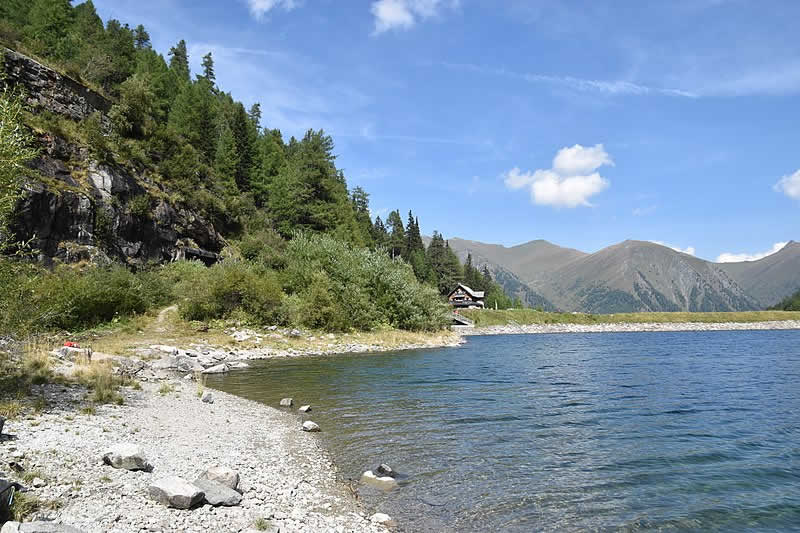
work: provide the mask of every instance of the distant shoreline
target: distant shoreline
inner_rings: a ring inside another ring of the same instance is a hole
[[[630,322],[583,324],[562,323],[558,324],[512,324],[453,328],[463,336],[493,335],[526,334],[579,333],[655,332],[712,331],[788,330],[800,330],[800,320],[782,320],[778,321],[742,322]]]

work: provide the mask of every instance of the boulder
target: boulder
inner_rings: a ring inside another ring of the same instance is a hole
[[[197,505],[203,501],[204,497],[204,492],[196,486],[177,476],[170,476],[156,481],[148,487],[148,493],[150,498],[166,506],[181,509],[189,509]]]
[[[361,482],[368,485],[378,488],[382,490],[389,491],[397,487],[398,485],[397,481],[393,478],[388,476],[379,476],[370,470],[363,473],[361,477]]]
[[[317,432],[321,431],[320,426],[317,424],[311,421],[305,421],[302,426],[302,430],[308,432]]]
[[[312,410],[311,406],[309,405],[304,405],[298,408],[300,409],[297,409],[301,412],[311,412]]]
[[[227,373],[229,370],[229,366],[224,363],[208,368],[202,371],[203,374],[212,374]]]
[[[67,346],[63,346],[54,351],[58,357],[69,360],[75,360],[76,358],[89,357],[89,353],[88,350],[80,348]]]
[[[170,355],[177,355],[179,351],[177,347],[166,345],[151,345],[150,348]]]
[[[118,469],[135,470],[152,471],[153,467],[147,460],[141,449],[136,445],[129,443],[121,443],[113,446],[104,453],[102,458],[104,463]]]
[[[383,476],[396,477],[396,473],[389,465],[382,463],[377,468],[375,471],[379,476]]]
[[[171,370],[177,368],[177,357],[167,355],[160,359],[151,363],[150,365],[152,369],[159,370]]]
[[[179,356],[175,358],[176,360],[176,369],[181,372],[202,372],[204,369],[203,365],[198,362],[197,360],[188,356]]]
[[[388,515],[383,513],[376,513],[371,515],[369,519],[371,523],[379,524],[389,528],[396,527],[398,523]]]
[[[6,419],[2,416],[0,416],[0,434],[2,434],[3,429]]]
[[[27,522],[23,523],[17,522],[6,522],[0,530],[0,533],[83,533],[83,531],[67,525],[53,522],[37,521],[39,522]]]
[[[205,403],[211,404],[214,403],[214,398],[212,392],[204,391],[201,397],[201,401]]]
[[[291,407],[293,404],[293,399],[291,398],[284,398],[280,400],[279,405],[282,407]]]
[[[238,492],[216,481],[202,478],[198,478],[193,484],[198,488],[203,491],[206,502],[213,506],[235,506],[240,504],[242,497]]]
[[[223,485],[233,490],[236,490],[238,486],[240,478],[238,473],[230,468],[220,466],[216,466],[208,469],[200,475],[200,479],[206,479],[214,481]]]
[[[302,331],[301,331],[297,329],[292,329],[292,330],[288,332],[288,336],[295,338],[303,336],[302,335]]]

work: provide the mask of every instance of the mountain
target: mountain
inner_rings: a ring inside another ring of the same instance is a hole
[[[651,242],[626,241],[590,254],[538,240],[511,247],[453,238],[448,241],[460,258],[472,253],[474,263],[479,266],[488,265],[493,273],[509,272],[508,278],[495,274],[497,281],[508,291],[520,290],[515,284],[522,281],[539,297],[561,310],[603,313],[641,311],[724,311],[760,309],[773,305],[800,288],[800,244],[792,242],[779,252],[756,262],[716,264]]]
[[[725,263],[717,265],[729,274],[748,294],[754,298],[764,307],[770,307],[777,304],[786,297],[790,295],[800,287],[800,243],[791,240],[782,250],[756,261],[751,261],[736,263]]]

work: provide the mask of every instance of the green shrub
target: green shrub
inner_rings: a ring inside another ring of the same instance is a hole
[[[283,294],[276,274],[263,266],[244,261],[225,261],[203,270],[197,270],[193,276],[185,278],[177,288],[177,293],[183,296],[183,300],[178,304],[181,315],[188,320],[205,320],[229,317],[234,311],[242,311],[261,323],[273,323],[278,317]]]

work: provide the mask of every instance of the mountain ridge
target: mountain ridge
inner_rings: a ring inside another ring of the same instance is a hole
[[[779,252],[758,260],[740,263],[714,263],[654,242],[628,239],[591,253],[559,246],[543,239],[537,239],[509,247],[455,237],[448,240],[452,249],[463,259],[470,253],[476,266],[488,265],[491,271],[508,272],[557,309],[601,313],[647,311],[734,311],[753,310],[771,306],[800,288],[800,244],[792,240]]]

